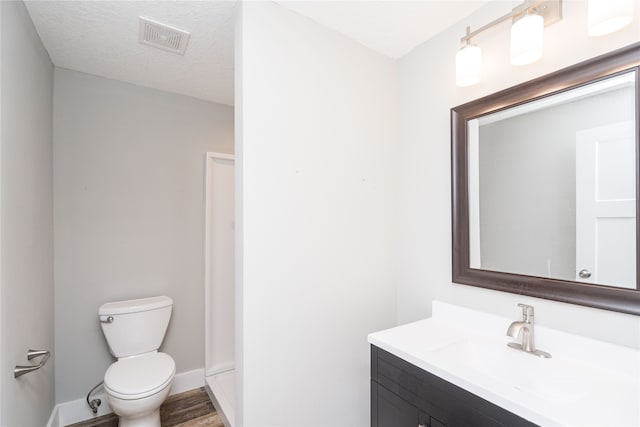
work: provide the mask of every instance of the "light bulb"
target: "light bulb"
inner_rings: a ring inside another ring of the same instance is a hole
[[[534,62],[542,57],[543,43],[544,21],[543,17],[537,14],[527,14],[512,24],[511,31],[511,64],[517,66],[526,65]]]
[[[633,18],[634,8],[634,0],[588,0],[588,36],[600,36],[612,33],[621,29],[630,24]]]
[[[482,64],[482,57],[481,48],[476,45],[467,44],[456,53],[456,84],[461,87],[470,86],[478,83],[480,80]]]

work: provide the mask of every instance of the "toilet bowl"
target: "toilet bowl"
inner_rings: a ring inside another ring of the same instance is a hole
[[[169,297],[154,297],[103,304],[99,310],[99,318],[111,353],[119,359],[107,368],[104,378],[104,388],[109,406],[119,417],[119,427],[160,427],[160,415],[159,408],[169,394],[175,373],[175,362],[168,354],[157,351],[164,337],[171,313],[172,301]]]

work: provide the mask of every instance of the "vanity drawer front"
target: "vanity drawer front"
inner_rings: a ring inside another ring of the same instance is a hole
[[[371,381],[372,403],[371,425],[377,427],[447,427],[436,419],[421,411],[420,410],[374,381]]]
[[[419,424],[419,413],[418,409],[378,384],[372,381],[372,393],[377,396],[376,405],[376,413],[371,415],[376,419],[375,427],[417,427]]]
[[[536,425],[479,397],[374,346],[371,346],[372,366],[372,380],[393,393],[412,406],[426,413],[448,427],[505,427],[534,426]]]

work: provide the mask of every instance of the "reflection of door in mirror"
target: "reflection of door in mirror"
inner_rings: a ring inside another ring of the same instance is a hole
[[[635,136],[634,122],[628,121],[584,130],[576,132],[576,281],[605,284],[634,289],[636,288],[635,262],[636,258],[635,237],[636,211],[635,192]]]

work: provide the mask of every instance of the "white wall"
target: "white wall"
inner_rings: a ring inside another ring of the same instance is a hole
[[[638,317],[455,284],[451,283],[450,139],[450,108],[471,100],[548,73],[640,40],[640,16],[636,16],[633,24],[620,32],[600,38],[587,38],[586,2],[564,2],[564,20],[544,30],[546,40],[543,60],[537,63],[519,68],[509,65],[509,24],[504,24],[483,34],[473,41],[483,48],[484,72],[482,84],[468,88],[458,88],[455,84],[455,54],[460,47],[459,38],[464,35],[466,25],[477,28],[507,12],[512,5],[504,2],[492,2],[464,20],[414,50],[399,62],[399,103],[400,154],[399,195],[396,207],[399,213],[399,239],[397,271],[398,285],[398,322],[402,323],[430,316],[432,299],[438,299],[515,318],[521,315],[517,302],[531,303],[536,307],[536,322],[580,334],[640,348],[640,321]],[[640,15],[640,8],[636,7],[636,15]]]
[[[54,351],[53,261],[52,134],[53,66],[33,26],[23,2],[4,2],[0,3],[1,19],[1,115],[0,119],[1,135],[1,199],[0,203],[1,231],[0,247],[2,268],[0,280],[1,303],[1,340],[2,356],[0,371],[2,393],[0,426],[41,426],[46,424],[53,406],[54,396],[54,355],[44,368],[16,379],[12,376],[15,364],[28,365],[37,363],[39,359],[27,361],[27,350],[31,348]]]
[[[204,367],[204,296],[203,273],[205,152],[210,151],[233,153],[233,108],[63,69],[55,68],[54,124],[55,259],[56,401],[62,402],[84,397],[91,387],[100,381],[112,360],[97,320],[98,306],[109,301],[165,294],[174,299],[174,311],[162,349],[174,357],[179,373]]]
[[[236,296],[241,299],[237,317],[239,389],[237,419],[240,426],[363,426],[369,424],[369,350],[366,334],[394,324],[394,283],[392,279],[393,173],[395,169],[395,63],[311,21],[270,2],[245,2],[241,7],[236,41],[237,77],[236,107],[239,117],[237,132],[237,196],[241,207],[237,241],[238,267]]]

